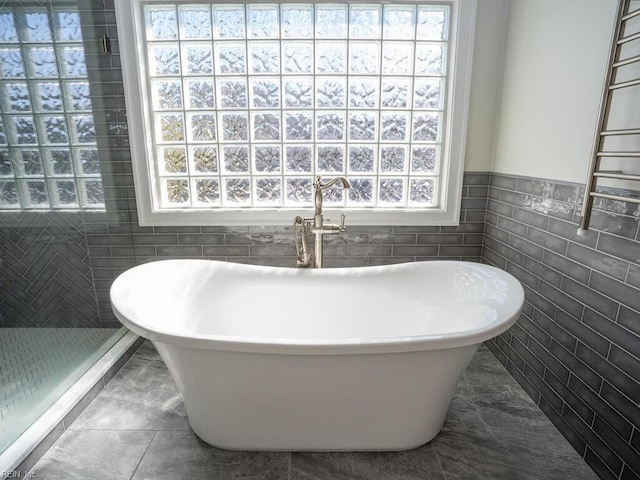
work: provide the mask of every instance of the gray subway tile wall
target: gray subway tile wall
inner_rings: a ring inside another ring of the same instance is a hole
[[[132,234],[105,232],[103,223],[86,232],[101,319],[107,324],[115,322],[108,299],[109,287],[117,275],[134,264],[169,258],[204,258],[260,265],[295,267],[295,253],[291,227],[262,227],[258,226],[232,227],[203,226],[199,227],[142,227],[131,224]],[[386,226],[348,226],[345,233],[327,238],[325,249],[325,266],[330,267],[343,267],[379,265],[422,260],[447,258],[481,261],[486,203],[486,188],[471,190],[471,186],[480,185],[488,186],[489,177],[488,173],[467,173],[464,178],[463,199],[472,201],[461,213],[460,227]],[[133,250],[122,248],[129,243]]]
[[[640,449],[638,443],[640,423],[640,294],[637,263],[640,258],[640,207],[631,203],[607,200],[596,202],[592,227],[586,236],[577,236],[577,229],[584,189],[582,185],[539,179],[491,174],[483,260],[511,272],[524,285],[526,302],[520,319],[512,329],[490,342],[488,346],[602,479],[640,478]]]

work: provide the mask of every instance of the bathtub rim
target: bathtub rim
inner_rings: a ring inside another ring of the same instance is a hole
[[[282,267],[251,265],[204,259],[166,259],[135,266],[120,274],[113,283],[110,289],[110,302],[115,315],[121,323],[135,333],[154,342],[173,345],[177,347],[261,354],[259,353],[294,355],[335,355],[381,353],[400,353],[463,347],[481,343],[495,337],[510,328],[518,319],[524,303],[524,290],[520,282],[507,272],[491,265],[467,261],[439,260],[378,266],[336,268],[319,270],[304,270]],[[476,329],[450,333],[389,337],[382,337],[378,339],[356,337],[345,339],[332,338],[319,340],[271,337],[258,337],[200,334],[193,333],[179,334],[174,331],[152,329],[131,320],[116,307],[113,297],[119,287],[118,280],[132,274],[132,270],[139,270],[157,263],[175,263],[212,262],[236,269],[276,269],[281,271],[306,272],[301,274],[322,275],[325,271],[337,273],[344,270],[364,270],[369,271],[407,268],[418,263],[429,264],[458,264],[488,270],[498,275],[508,284],[510,312],[502,318]]]

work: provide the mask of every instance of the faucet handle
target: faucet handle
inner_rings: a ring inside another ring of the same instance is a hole
[[[345,222],[346,215],[343,213],[341,215],[341,222],[339,227],[339,231],[341,232],[345,232],[346,231]]]

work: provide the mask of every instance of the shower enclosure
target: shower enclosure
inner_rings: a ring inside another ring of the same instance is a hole
[[[0,455],[110,348],[127,332],[111,314],[108,297],[109,284],[120,272],[135,264],[129,203],[125,189],[132,184],[124,167],[129,155],[122,94],[116,86],[120,76],[118,58],[109,54],[109,35],[116,37],[112,3],[95,0],[76,0],[23,1],[11,0],[0,3],[0,393]]]

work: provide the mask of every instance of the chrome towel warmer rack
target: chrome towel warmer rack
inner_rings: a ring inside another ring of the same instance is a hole
[[[640,151],[606,151],[605,146],[606,138],[629,136],[640,136],[640,124],[629,128],[610,128],[610,116],[613,96],[616,91],[640,85],[640,55],[623,58],[623,46],[636,42],[640,43],[640,27],[631,25],[633,19],[639,26],[640,8],[631,11],[632,0],[619,0],[616,21],[613,34],[602,98],[598,119],[597,128],[585,191],[582,212],[582,218],[578,234],[583,236],[587,232],[591,218],[594,200],[597,198],[610,199],[640,204],[640,198],[636,197],[614,195],[600,192],[596,192],[597,180],[601,178],[606,179],[633,181],[640,181],[640,175],[613,171],[601,170],[602,159],[607,158],[632,159],[640,159]],[[616,78],[621,67],[629,66],[637,64],[634,77],[618,82]],[[640,95],[637,102],[640,106]]]

